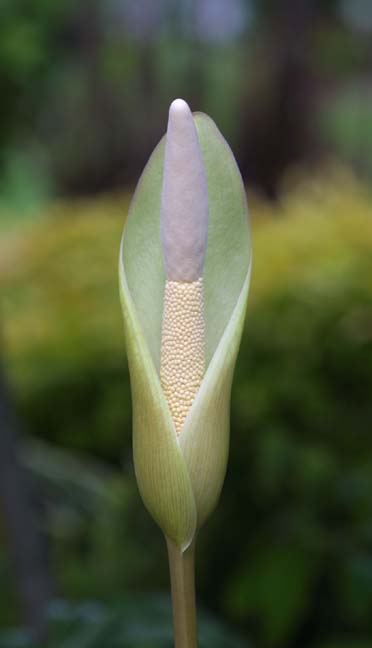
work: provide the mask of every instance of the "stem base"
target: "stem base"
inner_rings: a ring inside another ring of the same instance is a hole
[[[172,541],[166,538],[167,544],[171,584],[174,632],[175,648],[197,648],[197,630],[196,615],[195,592],[195,569],[194,565],[195,547],[195,539],[186,551],[182,552]]]

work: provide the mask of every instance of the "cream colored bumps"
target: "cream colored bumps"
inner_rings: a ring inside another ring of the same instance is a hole
[[[204,331],[203,292],[203,279],[192,282],[180,282],[167,280],[165,286],[163,318],[160,375],[163,388],[178,435],[179,434],[204,376],[205,366]]]

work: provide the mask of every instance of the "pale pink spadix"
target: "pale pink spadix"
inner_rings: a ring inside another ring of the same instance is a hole
[[[171,281],[194,282],[202,276],[208,232],[208,196],[205,170],[197,132],[192,114],[187,103],[181,99],[175,99],[170,106],[166,139],[161,204],[161,239],[167,279]]]

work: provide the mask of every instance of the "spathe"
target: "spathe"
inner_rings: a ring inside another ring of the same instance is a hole
[[[184,549],[190,544],[197,529],[216,505],[225,475],[229,441],[229,421],[230,389],[243,326],[248,291],[251,260],[250,230],[244,189],[238,169],[230,149],[210,118],[198,112],[194,118],[204,161],[208,187],[209,219],[208,241],[204,272],[206,341],[206,374],[178,438],[159,379],[162,311],[165,280],[160,234],[160,210],[164,149],[164,139],[157,147],[143,173],[133,199],[124,231],[120,257],[120,289],[125,325],[133,402],[133,445],[136,476],[144,503],[167,537]]]

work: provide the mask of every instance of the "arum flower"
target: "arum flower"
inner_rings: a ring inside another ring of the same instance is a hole
[[[236,163],[230,149],[212,120],[202,113],[192,114],[185,101],[178,99],[171,103],[167,133],[153,153],[138,184],[125,225],[120,254],[120,290],[133,401],[133,448],[136,479],[145,505],[166,536],[169,552],[175,620],[176,646],[196,646],[196,633],[193,615],[192,554],[197,531],[216,506],[224,479],[228,455],[230,394],[234,368],[243,327],[249,284],[251,260],[250,230],[244,189]]]

